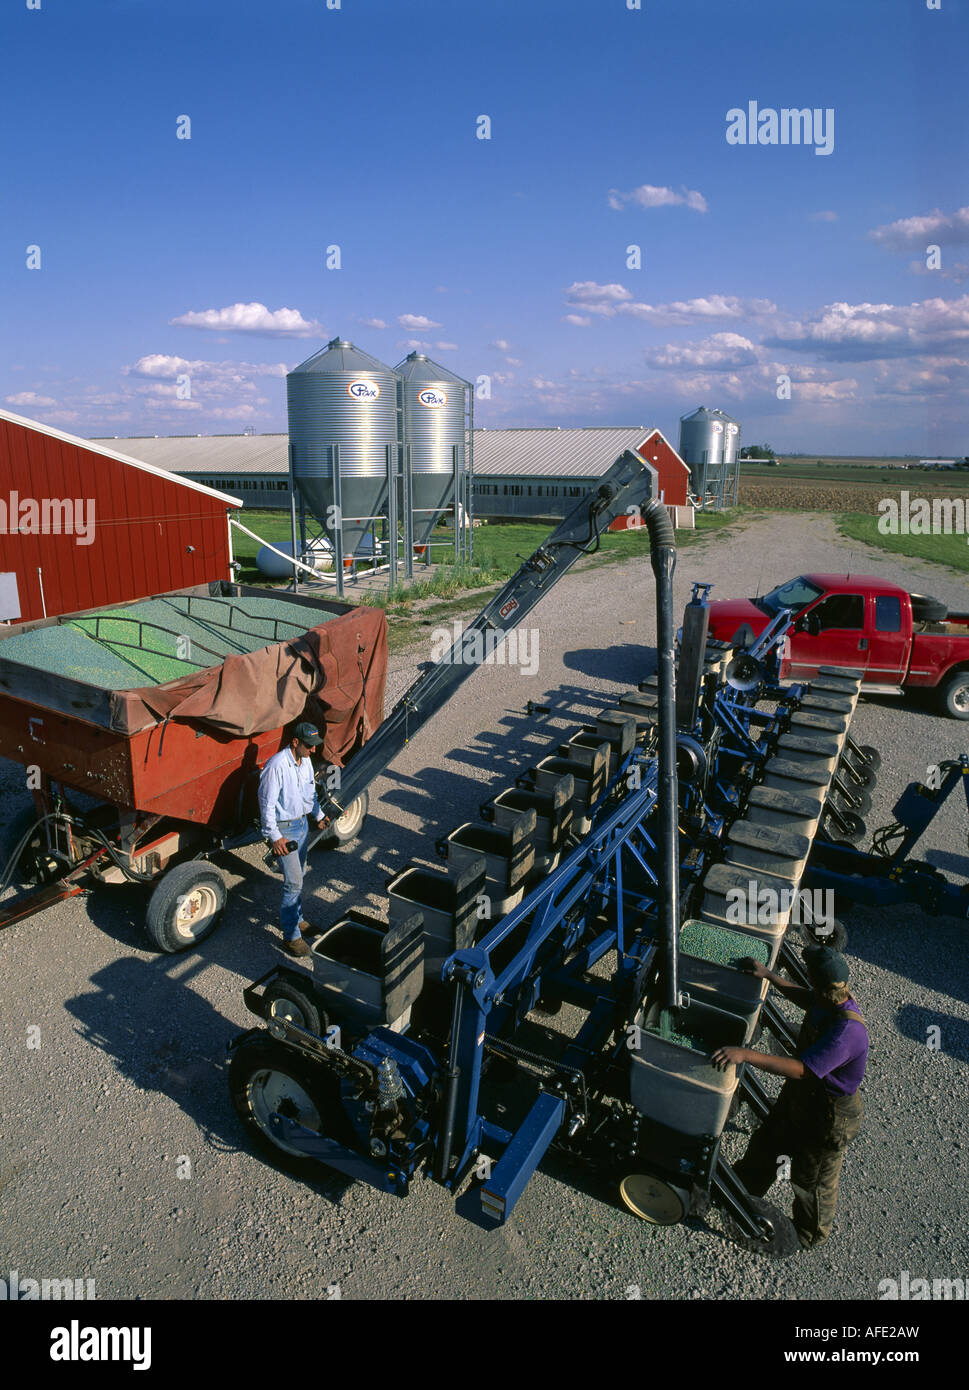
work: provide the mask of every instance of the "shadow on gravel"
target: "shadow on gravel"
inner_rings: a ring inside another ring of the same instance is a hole
[[[618,1194],[619,1175],[610,1180],[608,1176],[584,1167],[579,1167],[563,1158],[553,1154],[546,1157],[539,1166],[541,1171],[549,1177],[583,1196],[612,1210],[617,1222],[623,1222],[630,1231],[638,1227],[642,1235],[645,1256],[649,1254],[649,1239],[655,1230],[663,1231],[671,1228],[655,1227],[627,1210]],[[684,1230],[705,1235],[736,1250],[735,1242],[719,1226],[710,1223],[708,1216],[720,1221],[720,1214],[711,1202],[703,1202],[699,1210],[678,1223]]]
[[[174,1101],[198,1128],[206,1144],[219,1152],[237,1152],[244,1147],[244,1136],[230,1101],[224,1059],[227,1042],[241,1030],[185,984],[185,977],[192,974],[192,958],[187,959],[167,956],[148,962],[130,956],[114,962],[91,977],[93,989],[66,1001],[65,1008],[77,1021],[80,1037],[111,1059],[122,1076],[140,1090],[159,1093]],[[321,1178],[307,1181],[305,1185],[327,1201],[335,1202],[349,1184],[340,1176],[321,1170]]]
[[[945,917],[931,917],[910,906],[886,909],[882,917],[877,916],[875,910],[857,906],[842,915],[848,935],[848,958],[856,957],[914,984],[935,991],[952,1000],[969,1004],[969,978],[960,965],[965,959],[967,947],[967,924]]]
[[[907,1005],[896,1011],[895,1017],[896,1025],[900,1033],[911,1040],[926,1045],[935,1035],[930,1030],[938,1028],[938,1051],[963,1062],[969,1062],[969,1024],[964,1020],[913,1005]]]
[[[567,669],[598,679],[605,675],[618,683],[627,683],[634,687],[657,670],[657,657],[655,648],[636,643],[627,642],[604,651],[600,649],[579,649],[565,653],[563,663]]]

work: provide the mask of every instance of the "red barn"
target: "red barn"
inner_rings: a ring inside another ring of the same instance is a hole
[[[657,428],[653,429],[641,443],[637,444],[636,450],[657,472],[657,496],[669,507],[686,507],[689,502],[690,469]],[[638,523],[630,517],[622,516],[615,519],[608,529],[615,531],[634,528]],[[676,519],[675,524],[680,525],[681,521]]]
[[[232,576],[228,513],[242,503],[212,489],[56,429],[0,410],[0,621],[26,621],[120,603]]]

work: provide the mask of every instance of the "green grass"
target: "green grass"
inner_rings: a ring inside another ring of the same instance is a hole
[[[453,597],[461,590],[501,584],[516,572],[524,558],[528,558],[555,528],[551,523],[490,523],[474,531],[474,565],[453,565],[453,546],[444,530],[434,532],[433,560],[440,567],[432,577],[421,578],[421,565],[416,563],[414,581],[398,589],[390,601],[382,591],[359,600],[371,606],[387,607],[389,612],[400,611],[415,600]],[[648,532],[644,529],[604,534],[594,563],[612,562],[649,554]],[[281,512],[264,511],[248,513],[245,523],[271,543],[291,538],[289,515]],[[693,545],[737,519],[741,509],[732,512],[696,514],[696,531],[679,530],[676,537],[678,547]],[[233,535],[234,556],[243,565],[238,574],[239,583],[266,584],[254,562],[260,545],[236,530]]]
[[[878,516],[855,513],[841,513],[836,516],[836,524],[840,533],[850,539],[863,542],[889,552],[945,565],[962,572],[969,571],[969,546],[966,535],[885,535],[878,531]]]

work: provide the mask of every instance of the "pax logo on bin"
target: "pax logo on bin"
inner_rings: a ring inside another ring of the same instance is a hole
[[[444,392],[433,388],[425,388],[418,394],[418,401],[427,408],[432,409],[437,409],[446,406],[448,398]]]
[[[351,382],[347,385],[347,392],[349,396],[357,400],[369,401],[376,400],[380,395],[380,389],[379,384],[368,380],[359,379]]]

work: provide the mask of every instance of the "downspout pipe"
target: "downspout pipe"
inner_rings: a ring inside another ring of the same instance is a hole
[[[675,531],[666,506],[657,499],[650,499],[643,509],[643,517],[650,537],[650,558],[656,585],[656,610],[659,695],[658,799],[660,866],[660,921],[663,955],[661,983],[664,1002],[667,1008],[679,1007],[678,964],[679,895],[679,809],[676,753],[675,678],[672,580],[676,561]]]

